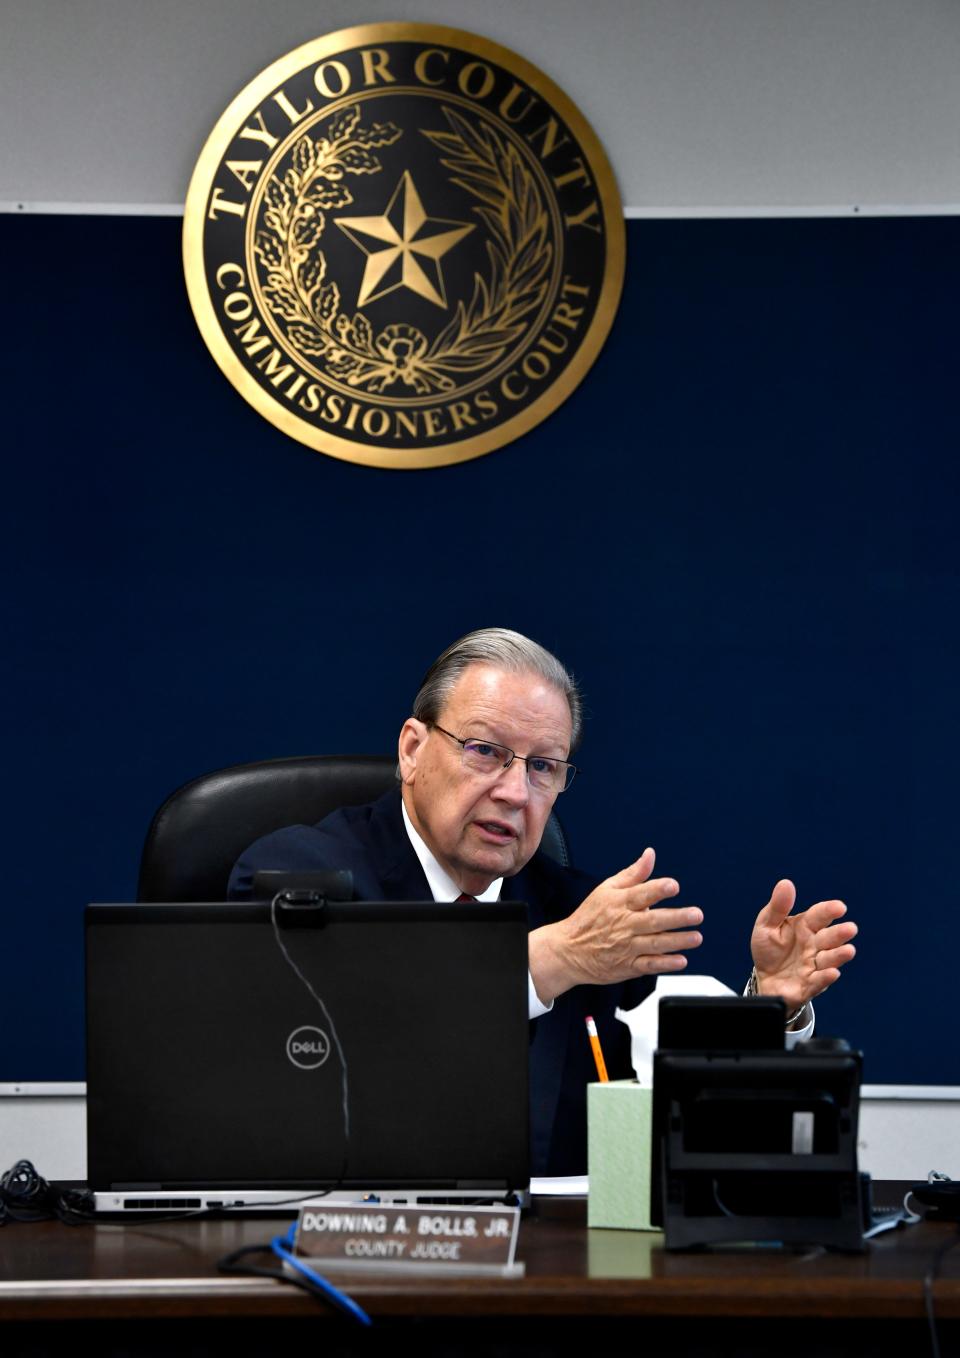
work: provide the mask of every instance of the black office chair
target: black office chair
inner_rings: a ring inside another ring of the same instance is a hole
[[[395,756],[293,756],[231,766],[205,774],[176,789],[156,812],[146,837],[140,864],[138,900],[142,902],[192,902],[225,900],[230,871],[244,849],[257,838],[290,824],[314,824],[337,808],[372,801],[397,784]],[[569,854],[563,829],[552,813],[545,831],[541,848],[562,865],[569,865]]]

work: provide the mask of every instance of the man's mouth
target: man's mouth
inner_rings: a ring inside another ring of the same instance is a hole
[[[517,831],[507,823],[493,820],[476,821],[475,824],[482,835],[499,843],[505,843],[517,839]]]

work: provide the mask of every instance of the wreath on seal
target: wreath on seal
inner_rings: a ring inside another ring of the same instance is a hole
[[[442,108],[450,131],[422,131],[438,149],[452,182],[478,199],[477,213],[488,228],[486,278],[476,272],[470,303],[458,302],[451,320],[431,341],[415,326],[396,322],[376,331],[362,310],[350,317],[342,308],[337,282],[326,280],[327,264],[320,244],[330,211],[354,202],[344,175],[377,174],[383,167],[371,148],[393,145],[403,133],[392,122],[363,124],[356,104],[333,116],[319,140],[304,134],[294,146],[290,168],[266,181],[263,227],[256,232],[253,250],[266,275],[263,299],[299,353],[323,358],[329,375],[352,387],[379,394],[399,381],[421,395],[453,392],[464,374],[478,374],[496,363],[529,326],[531,313],[539,307],[547,289],[553,256],[548,216],[538,184],[516,147],[485,122],[472,122],[450,107]]]

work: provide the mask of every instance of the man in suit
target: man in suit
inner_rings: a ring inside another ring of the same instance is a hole
[[[315,827],[292,826],[256,841],[239,860],[231,877],[230,896],[248,896],[256,870],[351,869],[356,897],[362,899],[519,899],[529,903],[529,1002],[534,1028],[531,1046],[531,1122],[533,1174],[582,1173],[586,1165],[585,1086],[592,1075],[583,1019],[587,1013],[596,1017],[613,1075],[626,1072],[626,1028],[612,1019],[615,1006],[636,1003],[657,974],[683,970],[687,951],[700,945],[701,909],[669,904],[680,889],[673,878],[653,878],[653,849],[646,849],[633,864],[598,884],[580,872],[561,867],[539,849],[542,835],[557,796],[570,785],[576,771],[569,759],[581,735],[582,703],[575,682],[558,660],[530,639],[504,629],[484,629],[455,641],[429,669],[400,733],[398,751],[399,788],[371,806],[338,810]],[[750,943],[754,962],[751,990],[785,998],[789,1028],[812,1031],[810,1001],[838,978],[840,967],[853,957],[856,926],[845,919],[843,902],[823,901],[794,916],[795,892],[791,882],[780,881],[756,921]]]

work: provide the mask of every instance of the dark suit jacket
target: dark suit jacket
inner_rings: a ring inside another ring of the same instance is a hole
[[[612,1016],[615,1006],[631,1007],[650,989],[647,982],[629,986],[579,987],[558,998],[551,1012],[533,1022],[530,1052],[532,1174],[540,1176],[586,1172],[586,1083],[597,1078],[584,1023],[586,1014],[595,1017],[611,1078],[629,1075],[629,1037],[626,1027]],[[354,895],[357,900],[430,900],[432,895],[403,823],[399,789],[366,806],[338,810],[315,826],[290,826],[262,838],[249,847],[234,866],[228,892],[231,899],[250,897],[254,872],[272,869],[304,871],[344,868],[353,872]],[[527,902],[531,929],[567,916],[589,893],[597,883],[583,872],[564,868],[539,851],[520,873],[504,882],[501,897]]]

